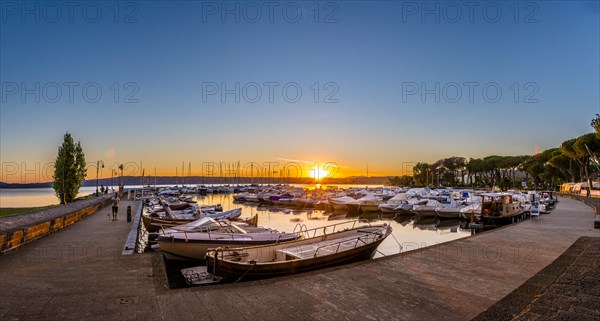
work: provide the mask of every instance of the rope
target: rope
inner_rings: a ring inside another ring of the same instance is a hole
[[[390,234],[394,239],[399,246],[400,251],[398,252],[401,253],[403,248],[402,246],[398,241],[393,234],[394,233],[390,233]]]
[[[244,273],[244,274],[239,277],[234,283],[236,283],[240,282],[245,275],[254,268],[257,263],[257,262],[258,261],[254,260],[251,267],[245,272]]]

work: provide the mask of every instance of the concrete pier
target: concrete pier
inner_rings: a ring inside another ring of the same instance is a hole
[[[389,320],[424,319],[463,320],[472,319],[512,292],[554,261],[581,236],[600,237],[600,230],[593,228],[595,213],[591,208],[578,201],[561,198],[561,202],[551,214],[464,239],[371,261],[298,275],[261,281],[173,290],[167,288],[160,252],[121,256],[131,223],[126,222],[124,209],[130,204],[136,211],[138,202],[122,202],[119,220],[114,223],[106,218],[110,208],[104,208],[75,225],[22,247],[13,253],[0,258],[0,320],[107,320],[354,320],[358,319]]]

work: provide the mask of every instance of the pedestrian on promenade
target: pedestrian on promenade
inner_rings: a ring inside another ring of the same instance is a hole
[[[112,221],[116,221],[117,220],[118,208],[120,200],[121,199],[117,196],[119,195],[115,195],[112,201]]]

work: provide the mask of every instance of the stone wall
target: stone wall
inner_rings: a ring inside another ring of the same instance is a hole
[[[22,245],[44,236],[58,231],[77,222],[85,217],[110,204],[111,201],[109,197],[100,197],[89,201],[76,202],[65,206],[56,207],[51,209],[22,215],[27,217],[20,217],[18,222],[8,222],[11,218],[5,218],[0,221],[2,225],[10,225],[11,228],[3,228],[0,232],[0,255],[14,250]],[[12,221],[17,221],[13,218]]]

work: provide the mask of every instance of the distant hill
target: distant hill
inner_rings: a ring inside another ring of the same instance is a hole
[[[48,183],[32,183],[26,184],[12,183],[8,183],[0,182],[0,188],[43,188],[52,187],[52,183],[46,182]]]
[[[239,177],[208,177],[194,176],[188,177],[166,176],[158,176],[156,177],[144,177],[143,181],[143,185],[191,185],[214,184],[249,184],[253,183],[258,184],[314,184],[315,180],[307,177],[295,178],[261,178]],[[318,183],[325,185],[344,184],[369,185],[381,185],[388,181],[391,176],[374,177],[356,176],[351,177],[335,178],[326,178]],[[15,183],[8,183],[0,182],[0,188],[43,188],[52,187],[52,182],[23,184]],[[142,185],[142,181],[140,177],[124,176],[123,181],[125,186],[138,185]],[[111,186],[111,178],[103,178],[98,180],[98,185]],[[82,186],[96,186],[96,179],[89,179],[82,182]],[[119,183],[119,178],[112,178],[112,185],[116,187]]]

